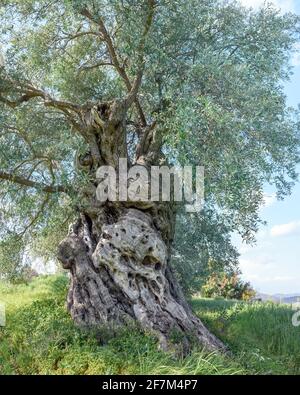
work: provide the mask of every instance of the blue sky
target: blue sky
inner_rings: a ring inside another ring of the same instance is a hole
[[[266,205],[261,210],[261,217],[268,222],[268,226],[262,227],[257,236],[257,244],[253,247],[242,244],[237,240],[235,240],[241,254],[240,261],[240,267],[243,274],[243,278],[251,282],[256,289],[261,292],[272,293],[300,293],[300,182],[298,182],[293,189],[292,195],[288,197],[283,201],[277,201],[271,188],[266,188]],[[295,54],[292,60],[294,68],[294,73],[289,83],[286,84],[285,88],[288,104],[296,107],[300,101],[300,44],[299,46],[299,54]],[[273,0],[272,2],[284,12],[292,11],[300,15],[300,0]],[[261,0],[239,0],[246,6],[258,7],[265,1]],[[300,165],[297,170],[300,174]]]

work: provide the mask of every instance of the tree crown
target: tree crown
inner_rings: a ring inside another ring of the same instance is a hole
[[[86,184],[87,175],[74,166],[74,156],[95,148],[94,139],[86,133],[87,109],[101,125],[98,104],[111,103],[117,99],[123,103],[127,152],[132,162],[137,148],[145,136],[151,134],[156,143],[151,149],[162,150],[169,161],[175,163],[204,165],[206,176],[206,205],[219,213],[228,231],[237,230],[247,241],[251,239],[259,224],[258,210],[263,199],[263,186],[265,182],[274,183],[280,198],[288,193],[296,177],[295,166],[299,161],[299,132],[298,111],[287,107],[283,87],[291,72],[289,61],[294,45],[298,41],[299,18],[291,14],[281,15],[269,5],[256,12],[243,8],[237,2],[213,1],[126,0],[120,1],[41,1],[33,0],[13,1],[5,0],[0,8],[1,36],[2,49],[5,54],[0,71],[0,120],[1,238],[27,234],[30,229],[45,237],[73,215],[77,202],[76,191]]]

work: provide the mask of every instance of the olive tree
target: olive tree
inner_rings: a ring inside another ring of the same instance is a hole
[[[170,201],[101,201],[95,196],[98,185],[97,170],[102,166],[111,166],[118,170],[120,158],[126,159],[128,169],[137,164],[147,169],[155,165],[201,165],[205,167],[205,192],[206,208],[216,213],[226,228],[240,233],[245,240],[251,240],[259,225],[259,208],[263,199],[263,184],[268,181],[276,186],[279,198],[288,193],[296,177],[295,166],[299,159],[299,131],[296,111],[287,107],[282,84],[290,75],[289,58],[298,38],[299,22],[295,15],[281,15],[269,5],[256,12],[243,8],[237,2],[202,0],[173,1],[167,0],[21,0],[17,1],[3,0],[0,7],[2,57],[0,73],[0,123],[1,237],[4,244],[15,239],[28,245],[48,233],[64,230],[69,223],[73,223],[58,247],[58,257],[64,269],[71,272],[67,306],[76,324],[90,326],[108,322],[125,323],[132,319],[157,335],[162,348],[167,348],[171,334],[175,331],[181,333],[184,345],[188,348],[191,335],[209,349],[224,349],[223,344],[209,332],[188,306],[170,264],[170,256],[176,220],[177,203]]]

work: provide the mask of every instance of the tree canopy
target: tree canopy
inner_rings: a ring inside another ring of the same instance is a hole
[[[3,0],[0,9],[0,39],[4,60],[0,70],[0,196],[2,256],[16,243],[34,244],[42,252],[44,242],[55,244],[57,234],[65,231],[69,220],[76,215],[80,190],[87,184],[86,174],[75,166],[76,156],[93,143],[81,132],[82,110],[94,104],[119,98],[128,98],[127,138],[128,153],[137,143],[140,130],[158,124],[156,139],[163,144],[164,153],[170,163],[203,165],[205,169],[205,192],[206,210],[202,216],[202,238],[209,227],[225,241],[231,231],[238,231],[246,241],[252,241],[260,223],[259,208],[263,201],[263,186],[267,182],[276,186],[279,199],[289,193],[297,176],[295,168],[299,160],[299,110],[287,107],[283,84],[291,75],[290,56],[299,37],[299,18],[291,14],[282,15],[268,4],[258,11],[248,10],[235,1],[119,0],[59,0],[40,1],[36,0]]]

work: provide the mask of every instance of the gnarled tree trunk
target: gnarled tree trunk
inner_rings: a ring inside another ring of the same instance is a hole
[[[70,270],[71,276],[71,282],[68,297],[68,308],[75,322],[80,325],[89,326],[111,322],[125,323],[132,319],[140,323],[143,328],[153,331],[158,337],[162,348],[167,349],[169,339],[174,335],[181,340],[181,345],[185,353],[189,348],[189,339],[196,338],[209,349],[224,349],[222,343],[212,335],[192,312],[185,300],[169,265],[169,246],[156,224],[157,219],[147,212],[131,208],[121,210],[112,206],[107,206],[101,213],[100,218],[93,219],[83,213],[76,224],[71,227],[68,237],[61,243],[59,256],[64,268]]]
[[[179,339],[184,352],[189,349],[191,337],[196,338],[209,349],[224,349],[223,344],[207,330],[201,322],[192,312],[185,300],[170,267],[170,249],[174,231],[175,213],[171,202],[104,202],[97,201],[95,191],[97,185],[96,172],[97,167],[104,164],[117,167],[119,158],[126,156],[129,165],[138,164],[148,167],[159,162],[161,143],[156,134],[155,124],[145,127],[139,135],[138,143],[135,148],[135,157],[132,161],[127,153],[125,116],[126,112],[126,102],[115,101],[102,104],[86,110],[83,118],[86,123],[86,134],[90,149],[86,156],[80,158],[81,164],[87,167],[89,178],[93,180],[90,187],[82,193],[82,205],[80,218],[70,229],[68,237],[59,245],[59,258],[64,268],[70,270],[71,282],[68,297],[68,308],[75,322],[80,325],[89,326],[112,322],[117,323],[125,323],[129,320],[137,321],[144,328],[153,332],[158,336],[161,347],[166,349],[174,333]]]

